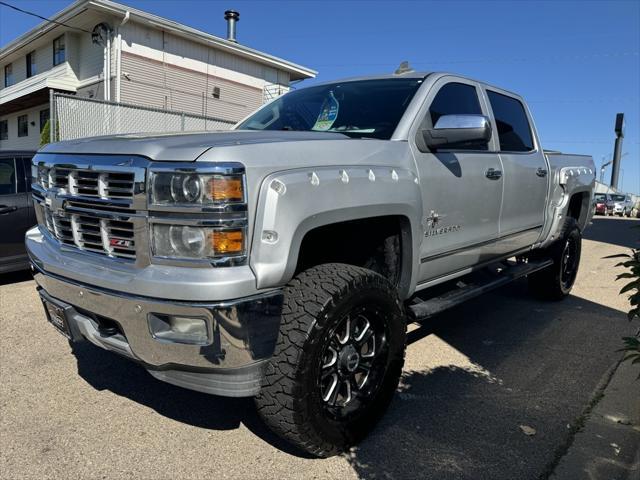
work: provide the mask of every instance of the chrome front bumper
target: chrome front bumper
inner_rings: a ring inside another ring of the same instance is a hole
[[[65,307],[67,321],[74,341],[85,339],[98,346],[125,356],[142,364],[153,376],[169,383],[208,393],[229,396],[251,396],[259,392],[264,364],[272,356],[278,333],[282,300],[281,292],[277,290],[230,301],[212,302],[197,302],[171,301],[96,288],[40,269],[34,260],[34,278],[43,297]],[[152,313],[163,315],[181,315],[205,318],[211,341],[209,345],[193,345],[173,343],[154,338],[149,330],[148,317]]]

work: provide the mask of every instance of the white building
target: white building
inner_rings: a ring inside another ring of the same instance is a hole
[[[0,86],[0,149],[34,149],[38,147],[41,129],[49,116],[50,91],[74,94],[78,96],[136,104],[237,121],[262,104],[265,99],[288,90],[290,82],[315,77],[316,71],[244,46],[231,39],[220,38],[158,16],[107,0],[78,0],[50,19],[66,25],[44,22],[0,49],[0,73],[3,77]]]

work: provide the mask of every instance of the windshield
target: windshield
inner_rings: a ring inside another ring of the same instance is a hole
[[[390,139],[408,105],[422,82],[422,79],[410,78],[385,79],[354,81],[330,84],[306,88],[288,93],[258,111],[237,127],[238,129],[259,130],[282,130],[335,132],[358,138],[365,137],[380,139]]]
[[[595,194],[594,197],[596,201],[601,202],[602,202],[606,201],[606,195],[604,194]]]
[[[623,195],[613,195],[612,197],[613,201],[617,202],[621,202],[625,201],[625,196]]]

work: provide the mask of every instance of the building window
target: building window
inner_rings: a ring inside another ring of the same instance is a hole
[[[41,110],[40,113],[40,117],[39,121],[40,125],[40,131],[44,130],[44,126],[46,123],[50,118],[50,110],[48,107],[47,109]]]
[[[35,51],[32,51],[26,55],[26,74],[27,78],[29,78],[37,74],[37,68],[35,60]]]
[[[13,69],[12,64],[9,64],[5,66],[4,73],[4,86],[7,87],[11,86],[13,83]]]
[[[217,86],[213,88],[212,96],[217,99],[221,98],[220,97],[220,87],[217,87]]]
[[[8,138],[8,120],[1,120],[0,123],[0,140],[7,140]]]
[[[23,137],[28,136],[28,115],[24,115],[18,116],[17,120],[18,122],[18,137]]]
[[[65,39],[64,34],[53,41],[53,65],[56,66],[64,62],[65,62]]]

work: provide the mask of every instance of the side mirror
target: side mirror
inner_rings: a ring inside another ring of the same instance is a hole
[[[424,129],[419,132],[425,145],[431,150],[435,150],[477,144],[485,146],[490,141],[492,129],[489,118],[483,115],[469,114],[462,115],[443,115],[438,119],[433,129]]]

